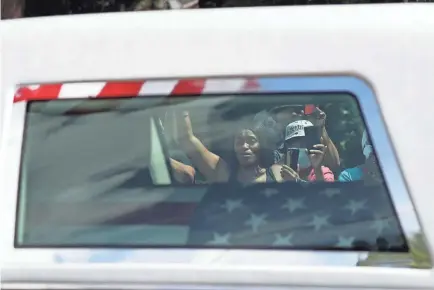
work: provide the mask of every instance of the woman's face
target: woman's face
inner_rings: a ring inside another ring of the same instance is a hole
[[[258,157],[260,146],[259,142],[256,135],[250,130],[243,130],[235,137],[234,144],[234,149],[238,160],[241,166],[250,166],[258,164]]]

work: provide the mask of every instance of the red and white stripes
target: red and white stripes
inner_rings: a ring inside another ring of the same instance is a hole
[[[37,100],[71,99],[78,98],[108,98],[131,97],[136,97],[152,95],[195,95],[209,93],[231,93],[255,91],[260,87],[256,79],[240,78],[231,78],[229,79],[194,79],[172,80],[134,81],[87,82],[79,83],[65,83],[34,85],[20,87],[17,91],[14,98],[14,102]]]

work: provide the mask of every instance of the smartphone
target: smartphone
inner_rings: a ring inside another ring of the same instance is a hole
[[[309,115],[313,114],[316,110],[316,106],[312,104],[308,104],[304,106],[304,113],[305,115]]]
[[[314,145],[321,144],[321,140],[320,127],[314,126],[310,126],[312,127],[306,127],[304,128],[305,132],[305,138],[304,136],[305,144],[305,148],[307,148],[309,150],[315,149],[314,146]]]
[[[288,148],[285,155],[285,164],[287,165],[294,170],[297,171],[299,159],[299,152],[300,152],[298,148]]]

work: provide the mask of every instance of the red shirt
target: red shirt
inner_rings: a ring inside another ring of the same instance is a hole
[[[335,180],[333,172],[327,167],[323,166],[321,166],[321,169],[323,174],[323,178],[325,182],[334,182]],[[317,179],[315,174],[315,170],[312,168],[310,168],[310,172],[308,176],[308,181],[316,181]]]

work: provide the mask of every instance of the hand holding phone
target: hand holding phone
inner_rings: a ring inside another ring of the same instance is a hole
[[[323,164],[323,160],[326,148],[327,148],[325,145],[321,144],[316,144],[318,145],[314,145],[314,148],[309,150],[309,157],[311,165],[314,169],[320,169]]]
[[[298,148],[289,148],[286,150],[285,157],[285,164],[294,170],[297,171],[298,167],[299,156],[299,152],[300,152]]]
[[[315,105],[311,104],[307,104],[309,105],[305,105],[304,110],[304,115],[308,117],[311,122],[316,126],[323,127],[325,126],[326,115],[325,112],[320,109]]]
[[[296,181],[300,180],[300,178],[298,172],[298,165],[300,149],[296,148],[289,148],[286,150],[285,159],[285,163],[282,167],[280,172],[281,176],[284,181]]]

